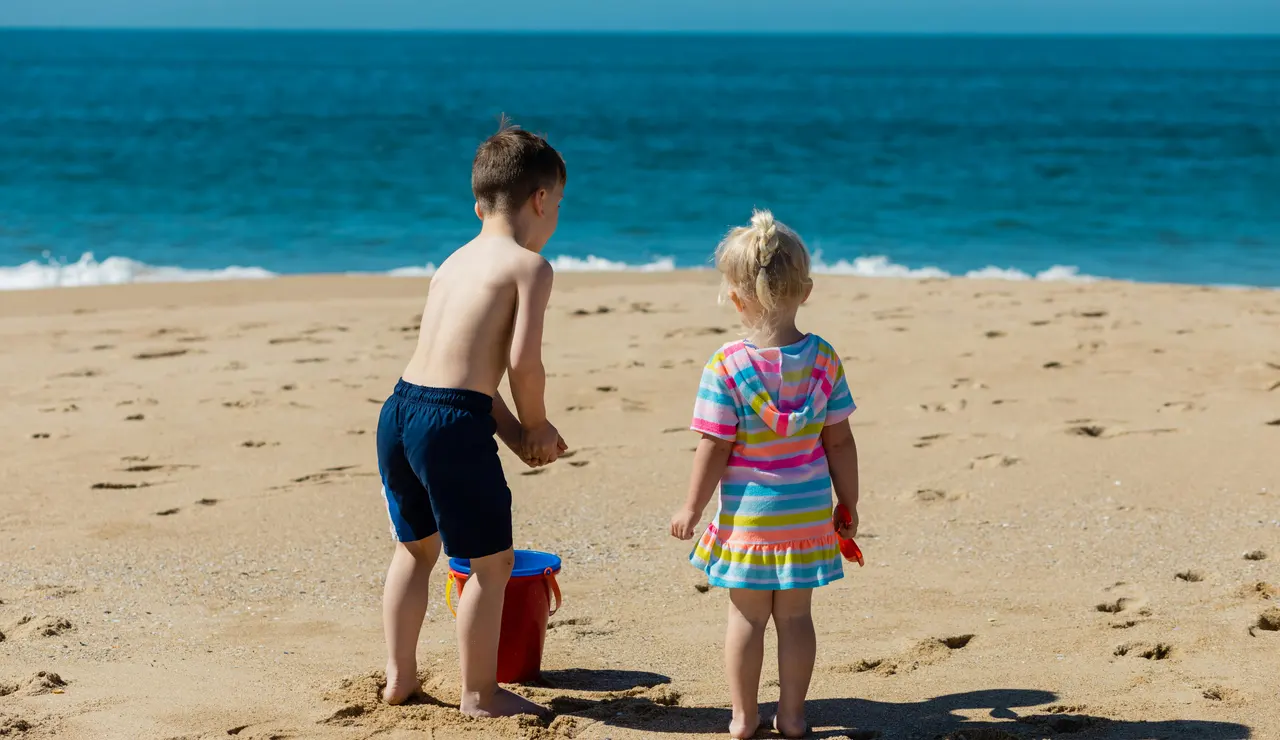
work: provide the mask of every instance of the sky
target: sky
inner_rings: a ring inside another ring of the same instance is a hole
[[[804,31],[918,33],[1280,33],[1280,0],[0,0],[0,27],[64,27],[441,30],[704,31],[795,32]]]

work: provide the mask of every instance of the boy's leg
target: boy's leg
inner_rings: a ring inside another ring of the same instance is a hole
[[[759,684],[763,658],[765,632],[772,610],[773,592],[744,589],[730,589],[730,605],[728,611],[725,652],[726,671],[730,687],[733,709],[730,731],[732,738],[752,738],[760,728],[758,701]]]
[[[461,596],[457,616],[457,631],[461,662],[462,682],[461,712],[478,717],[491,717],[546,713],[543,707],[499,687],[496,680],[498,653],[505,590],[514,565],[514,553],[511,548],[499,553],[470,560],[471,573]]]
[[[811,614],[812,588],[773,592],[773,617],[778,636],[778,650],[780,697],[774,728],[785,737],[798,739],[808,734],[804,705],[816,658],[816,637]]]
[[[441,546],[439,534],[421,540],[397,544],[386,576],[383,599],[383,622],[388,652],[387,683],[382,699],[389,704],[401,704],[420,690],[420,683],[417,677],[416,650],[421,627],[427,610],[429,591],[429,577],[439,555]]]

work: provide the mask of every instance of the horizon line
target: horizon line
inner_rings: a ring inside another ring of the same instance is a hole
[[[523,36],[550,35],[597,36],[696,36],[783,37],[787,36],[858,37],[979,37],[1100,38],[1280,38],[1280,31],[1164,31],[1160,30],[1096,31],[967,30],[943,31],[834,30],[806,30],[802,29],[771,31],[727,29],[484,29],[458,28],[369,28],[307,27],[189,26],[12,26],[0,25],[0,32],[104,33],[251,33],[274,34],[427,35]]]

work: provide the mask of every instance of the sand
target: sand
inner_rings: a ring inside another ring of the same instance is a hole
[[[685,562],[689,546],[665,535],[670,512],[683,499],[694,437],[685,430],[701,365],[737,329],[707,273],[655,275],[560,275],[548,320],[549,406],[574,455],[532,476],[507,455],[519,545],[562,554],[565,603],[546,639],[545,685],[519,689],[557,710],[549,726],[527,718],[478,723],[458,718],[453,625],[438,576],[419,652],[430,698],[406,708],[381,707],[373,700],[384,661],[379,612],[382,576],[391,551],[372,444],[377,412],[412,349],[425,280],[322,277],[239,283],[133,286],[0,294],[0,390],[5,398],[0,476],[0,736],[24,738],[723,738],[729,703],[719,659],[726,599]],[[801,320],[841,350],[860,409],[853,418],[863,460],[862,546],[868,564],[815,596],[820,652],[809,705],[816,736],[842,738],[1280,738],[1280,293],[1157,285],[823,279]],[[777,699],[770,647],[762,699]]]

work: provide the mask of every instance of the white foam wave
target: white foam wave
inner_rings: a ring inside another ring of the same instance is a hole
[[[154,282],[190,282],[272,278],[278,274],[263,268],[235,266],[218,269],[191,269],[169,266],[154,266],[124,257],[113,256],[98,262],[91,252],[71,263],[55,260],[46,255],[44,261],[31,261],[15,267],[0,267],[0,290],[13,290]],[[914,268],[895,263],[885,256],[870,256],[827,263],[819,253],[814,260],[813,271],[820,274],[919,279],[958,277],[939,268],[930,266]],[[667,272],[678,269],[674,258],[659,258],[649,262],[635,264],[592,256],[580,258],[561,255],[550,260],[557,271],[568,272]],[[983,279],[1056,281],[1091,281],[1098,278],[1080,274],[1076,267],[1056,266],[1037,273],[1029,273],[1016,269],[990,266],[964,273],[960,277]],[[435,273],[436,265],[430,263],[420,266],[405,266],[382,273],[390,276],[416,278],[429,277]]]
[[[888,257],[882,255],[862,257],[851,260],[840,260],[834,263],[824,263],[819,252],[815,257],[812,270],[819,274],[920,279],[932,279],[958,277],[934,266],[912,268],[892,262]],[[1096,280],[1094,276],[1082,275],[1077,267],[1057,265],[1036,273],[1028,273],[1018,269],[990,266],[965,272],[959,277],[994,280],[1028,280],[1086,282]]]
[[[580,258],[561,255],[550,260],[555,270],[562,272],[665,272],[677,269],[674,258],[660,258],[649,263],[633,264],[591,256]],[[419,278],[432,276],[438,268],[433,262],[422,266],[409,266],[392,269],[385,274],[395,277]]]
[[[0,267],[0,290],[13,290],[161,282],[197,282],[221,280],[261,279],[274,277],[276,274],[262,268],[233,266],[219,269],[192,269],[164,266],[154,266],[123,257],[109,257],[99,262],[92,253],[85,253],[74,264],[53,260],[46,253],[44,261],[31,261],[15,267]]]

